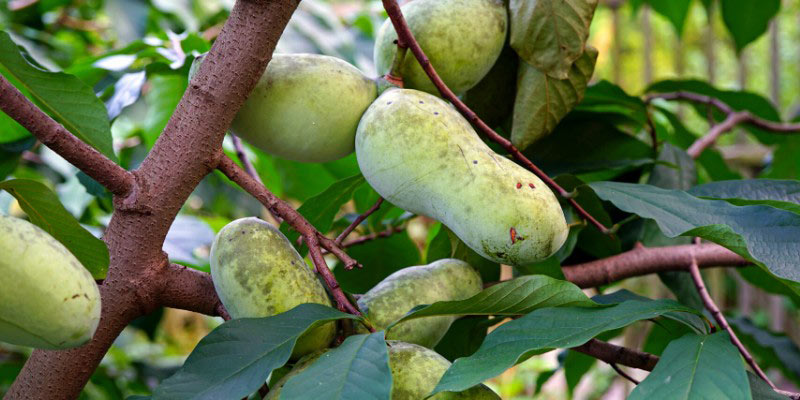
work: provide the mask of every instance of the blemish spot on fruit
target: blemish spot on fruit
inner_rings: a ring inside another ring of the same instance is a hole
[[[519,189],[523,186],[522,185],[519,181],[516,185],[516,188]]]
[[[390,105],[392,104],[392,101],[389,101],[385,104]]]
[[[511,227],[510,229],[510,233],[511,243],[513,244],[516,242],[517,238],[517,233],[514,227]]]
[[[419,104],[424,104],[424,101],[420,100],[419,99]]]
[[[80,297],[80,295],[78,294],[73,295],[71,298],[74,299]]]
[[[477,160],[473,160],[473,164],[478,164],[478,161]]]
[[[534,184],[532,183],[530,183],[528,184],[530,188],[535,188]]]
[[[439,112],[434,112],[434,115],[439,115]]]

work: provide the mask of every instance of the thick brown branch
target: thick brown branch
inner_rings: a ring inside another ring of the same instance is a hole
[[[639,246],[629,251],[611,257],[575,265],[562,267],[566,279],[583,288],[600,286],[628,278],[666,271],[686,270],[691,262],[691,251],[694,250],[699,267],[744,266],[750,264],[746,259],[721,246],[714,244],[703,244],[701,245],[685,245],[647,248]]]
[[[76,137],[60,124],[42,111],[32,103],[4,77],[0,74],[0,109],[33,134],[37,139],[116,195],[124,197],[130,192],[134,184],[133,175],[92,147]]]
[[[619,364],[634,368],[648,371],[652,371],[659,360],[659,357],[648,353],[615,345],[595,339],[591,339],[590,341],[582,345],[572,349],[611,364]]]
[[[461,114],[491,140],[499,144],[507,151],[521,164],[535,174],[573,206],[575,210],[606,235],[611,231],[586,211],[573,199],[573,195],[564,189],[535,165],[526,157],[508,140],[497,133],[484,122],[452,92],[438,75],[430,61],[413,35],[403,15],[397,0],[382,0],[385,9],[397,33],[399,46],[406,45],[412,52],[423,69],[444,98],[451,102]]]
[[[210,275],[178,264],[170,264],[164,274],[164,287],[159,297],[162,305],[166,307],[176,308],[212,316],[222,316],[220,312],[224,307],[217,295]]]
[[[337,245],[341,245],[342,241],[359,225],[365,220],[372,214],[379,209],[385,199],[380,198],[377,202],[366,211],[355,219],[334,241]]]
[[[744,346],[728,323],[726,319],[711,297],[705,286],[696,258],[692,257],[689,268],[689,271],[696,288],[705,306],[709,311],[720,326],[729,334],[731,342],[739,351],[747,363],[754,370],[758,376],[766,382],[774,390],[778,390],[775,385],[766,375],[758,365]]]

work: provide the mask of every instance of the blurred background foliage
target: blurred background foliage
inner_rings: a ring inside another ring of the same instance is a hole
[[[27,59],[46,69],[71,73],[91,87],[107,107],[115,152],[124,168],[137,168],[157,139],[187,85],[188,68],[195,56],[208,50],[220,31],[234,0],[1,0],[0,25],[25,52]],[[768,100],[783,120],[795,119],[800,113],[800,1],[784,1],[766,31],[743,48],[725,26],[733,23],[722,8],[735,6],[736,1],[602,0],[592,24],[589,42],[600,51],[593,83],[601,82],[596,88],[615,90],[614,84],[629,94],[640,96],[651,83],[668,79],[699,79],[723,90],[748,90]],[[145,394],[179,366],[198,341],[222,320],[167,308],[140,319],[123,332],[84,391],[83,399],[119,399],[134,394]],[[379,0],[303,0],[278,45],[278,52],[306,52],[334,55],[350,62],[374,77],[371,40],[385,17]],[[30,178],[50,185],[70,213],[99,236],[112,211],[110,194],[55,154],[35,142],[25,130],[0,113],[0,177]],[[622,398],[631,387],[607,366],[583,355],[568,351],[535,357],[489,382],[506,399]],[[174,261],[207,271],[208,247],[216,231],[233,219],[255,214],[270,219],[259,203],[215,173],[208,176],[188,200],[168,236],[164,248]],[[548,151],[538,157],[549,172],[572,173],[587,181],[616,177],[636,181],[652,168],[652,158],[643,141],[620,140],[614,132],[605,144],[583,137],[539,144]],[[402,226],[405,232],[352,248],[349,253],[366,265],[375,280],[394,270],[425,261],[439,231],[438,225],[388,205],[372,216],[359,234],[376,233]],[[714,179],[751,177],[798,178],[800,143],[759,140],[744,128],[720,140],[719,150],[701,161],[700,182]],[[297,206],[310,203],[332,183],[359,173],[354,155],[326,164],[303,164],[275,158],[249,146],[246,150],[268,188]],[[706,275],[716,301],[743,318],[740,326],[784,331],[797,342],[797,304],[746,285],[738,274],[712,270]],[[708,119],[688,106],[664,103],[655,117],[659,138],[682,137],[684,142],[707,131]],[[650,158],[648,162],[627,161],[622,169],[601,163],[603,168],[576,167],[575,161],[563,155],[583,145],[625,152],[625,158]],[[613,241],[584,229],[572,262],[616,253],[633,243],[631,238]],[[619,343],[658,352],[660,327],[642,322],[613,335]],[[360,186],[336,217],[332,230],[340,230],[375,202],[377,194],[367,185]],[[11,384],[31,350],[0,344],[0,395]],[[776,377],[797,382],[800,367],[800,353],[780,363],[768,364],[781,347],[774,343],[755,353]],[[672,296],[656,276],[627,280],[623,286],[654,297]],[[22,211],[10,195],[0,191],[0,213],[22,215]],[[358,281],[336,271],[344,287],[358,288]],[[592,108],[591,93],[576,114]],[[562,184],[575,186],[575,176],[561,176]],[[620,130],[631,137],[641,137],[644,132]],[[233,154],[233,146],[226,138],[225,149]],[[770,8],[771,0],[762,2],[759,7]],[[777,342],[788,338],[768,337]]]

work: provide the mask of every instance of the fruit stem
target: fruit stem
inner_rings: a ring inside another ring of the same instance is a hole
[[[390,70],[384,77],[385,80],[395,86],[402,88],[404,87],[403,77],[401,72],[401,68],[405,59],[408,48],[405,44],[398,39],[394,42],[397,44],[397,51],[394,56]]]

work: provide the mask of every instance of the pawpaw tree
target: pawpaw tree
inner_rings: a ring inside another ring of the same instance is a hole
[[[0,394],[9,399],[522,399],[544,391],[549,398],[628,397],[742,399],[800,398],[800,353],[797,326],[800,303],[800,237],[799,124],[789,115],[799,75],[780,48],[784,19],[796,23],[797,6],[775,0],[701,1],[505,0],[317,1],[272,0],[141,2],[109,1],[10,1],[0,7]],[[666,78],[651,56],[673,39],[681,45],[667,52],[678,76]],[[713,85],[717,68],[727,75],[731,66],[739,67],[740,91]],[[705,79],[693,79],[695,49],[702,49]],[[625,56],[632,43],[641,39],[643,66]],[[765,48],[769,29],[769,57],[763,68],[749,57]],[[770,100],[763,79],[748,79],[748,71],[770,73]],[[645,82],[632,83],[640,67]],[[692,41],[702,29],[705,43]]]

